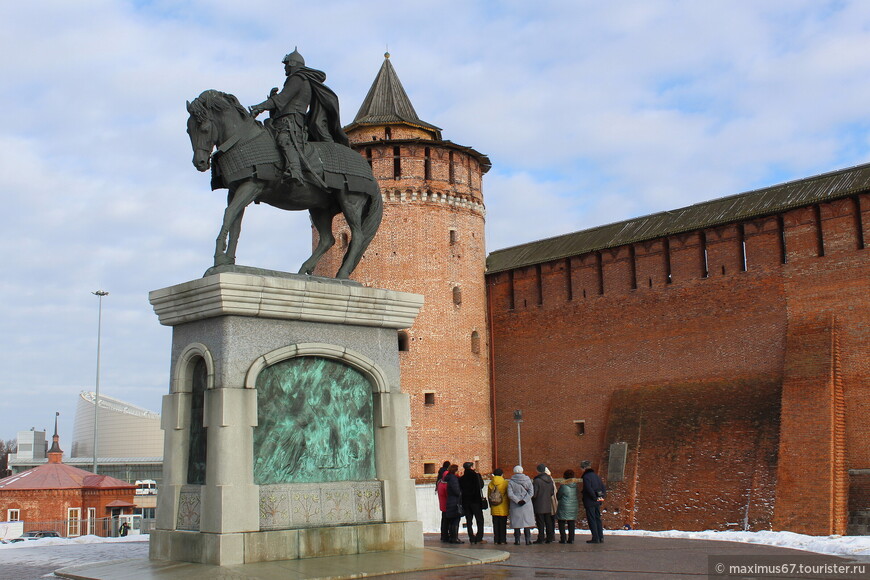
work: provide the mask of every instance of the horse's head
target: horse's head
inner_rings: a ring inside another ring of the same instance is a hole
[[[205,92],[192,102],[187,101],[187,109],[190,114],[187,123],[187,132],[190,138],[194,154],[192,162],[199,172],[209,170],[211,153],[217,143],[215,125],[211,118],[209,111],[204,102]]]
[[[236,111],[232,115],[233,120],[251,119],[248,111],[241,105],[236,97],[232,95],[213,90],[206,90],[192,102],[187,101],[187,109],[190,114],[187,124],[187,130],[194,151],[193,164],[200,171],[209,170],[211,153],[221,140],[226,138],[225,133],[233,128],[228,126],[225,113]]]

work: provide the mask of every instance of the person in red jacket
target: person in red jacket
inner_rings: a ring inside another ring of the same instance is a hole
[[[447,484],[444,478],[448,471],[451,462],[446,461],[444,466],[439,470],[439,474],[436,483],[436,493],[438,497],[441,514],[441,542],[445,543],[449,543],[450,539],[450,519],[446,516],[447,502]]]

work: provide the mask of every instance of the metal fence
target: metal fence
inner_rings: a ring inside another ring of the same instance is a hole
[[[119,529],[121,524],[120,519],[107,517],[108,518],[59,520],[37,522],[33,521],[24,521],[24,532],[51,531],[58,533],[62,537],[75,537],[87,535],[94,535],[102,537],[120,537]],[[140,534],[149,534],[155,525],[155,520],[142,518],[141,523]]]

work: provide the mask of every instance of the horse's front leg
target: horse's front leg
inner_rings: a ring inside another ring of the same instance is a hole
[[[220,230],[216,240],[215,253],[215,265],[217,265],[219,257],[225,254],[227,247],[228,228],[225,227],[227,213],[234,196],[234,191],[232,190],[228,193],[227,206],[224,216],[221,229]]]
[[[228,205],[225,211],[222,226],[216,241],[216,247],[214,261],[215,266],[235,264],[235,253],[241,228],[241,223],[245,208],[255,200],[264,187],[261,183],[253,181],[246,181],[230,192],[228,199]]]
[[[222,228],[220,235],[217,241],[214,266],[235,264],[236,250],[241,229],[242,220],[245,208],[243,207],[232,222],[228,229]]]
[[[241,211],[232,224],[229,231],[228,242],[227,248],[225,254],[230,264],[234,264],[236,257],[236,251],[240,235],[243,216],[245,210],[243,207]]]

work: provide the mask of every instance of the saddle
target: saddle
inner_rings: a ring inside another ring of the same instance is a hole
[[[222,189],[237,181],[256,178],[272,182],[281,180],[284,172],[284,162],[267,120],[266,129],[258,123],[256,130],[220,145],[212,157],[212,189]],[[360,155],[348,147],[340,144],[328,142],[307,142],[301,147],[304,158],[302,162],[304,180],[316,186],[340,189],[346,185],[350,191],[366,191],[374,180],[368,162]]]

